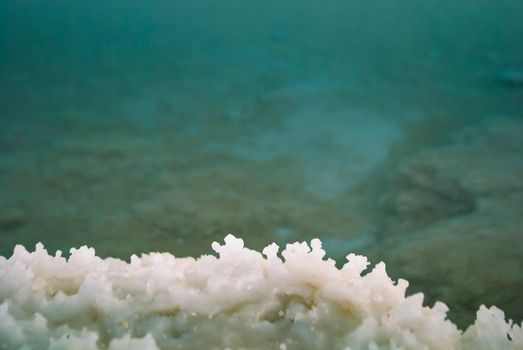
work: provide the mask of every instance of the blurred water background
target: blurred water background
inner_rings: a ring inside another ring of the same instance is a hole
[[[98,255],[128,258],[133,252],[168,251],[180,256],[208,254],[210,243],[231,232],[245,239],[247,245],[258,250],[268,244],[321,238],[328,253],[341,263],[350,250],[369,255],[374,263],[384,259],[392,276],[409,279],[412,292],[425,291],[428,304],[441,299],[451,307],[451,318],[462,327],[471,322],[479,303],[496,304],[515,320],[523,320],[523,2],[519,0],[350,0],[281,0],[69,1],[4,0],[0,2],[0,254],[8,257],[17,243],[32,246],[40,240],[51,251],[87,244],[96,248]]]

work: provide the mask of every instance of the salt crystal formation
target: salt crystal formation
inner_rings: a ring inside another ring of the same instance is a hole
[[[377,264],[370,273],[362,274],[369,264],[366,257],[349,254],[345,265],[339,270],[332,259],[323,260],[325,253],[319,240],[313,240],[310,247],[305,243],[289,244],[278,258],[278,245],[272,244],[261,253],[245,248],[242,240],[230,235],[225,238],[225,245],[214,242],[212,246],[219,256],[203,256],[198,259],[175,257],[167,253],[154,253],[131,257],[130,263],[111,258],[103,259],[96,256],[93,248],[72,249],[70,259],[61,258],[61,251],[51,257],[40,243],[32,254],[18,245],[9,260],[0,256],[0,349],[11,349],[293,349],[523,349],[523,331],[521,327],[505,321],[503,312],[495,307],[478,309],[476,322],[463,333],[446,318],[447,306],[439,302],[432,307],[423,306],[423,294],[404,297],[408,282],[400,279],[396,284],[387,275],[384,262]]]

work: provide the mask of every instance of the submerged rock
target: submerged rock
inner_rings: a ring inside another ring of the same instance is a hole
[[[500,73],[498,78],[501,83],[506,86],[512,88],[523,88],[523,70],[520,70],[515,69],[511,70],[506,70]]]
[[[367,250],[370,256],[388,261],[393,275],[404,277],[411,281],[417,291],[424,289],[430,300],[443,300],[451,305],[451,317],[462,326],[470,324],[474,310],[482,303],[495,304],[503,308],[511,318],[523,319],[523,303],[518,296],[523,287],[523,246],[521,242],[523,222],[523,145],[520,138],[523,133],[523,121],[498,118],[468,129],[456,132],[452,143],[422,150],[409,157],[398,167],[388,191],[383,195],[381,203],[383,212],[382,231],[387,233],[380,242]]]
[[[430,225],[437,221],[471,213],[482,203],[501,196],[506,196],[523,191],[523,147],[520,137],[523,133],[523,122],[515,120],[495,119],[485,124],[457,133],[454,142],[443,146],[421,150],[405,159],[398,167],[388,189],[381,198],[382,208],[387,214],[388,221],[384,230],[388,232],[406,229],[419,229]]]
[[[11,210],[4,213],[0,214],[0,231],[9,231],[17,229],[25,224],[25,215],[23,211],[17,210]]]

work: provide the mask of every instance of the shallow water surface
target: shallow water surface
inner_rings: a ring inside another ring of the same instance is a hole
[[[273,241],[280,243],[321,237],[328,253],[341,262],[349,251],[368,254],[374,262],[384,260],[393,276],[409,279],[412,291],[424,291],[429,303],[439,299],[451,305],[451,317],[462,327],[470,322],[480,303],[496,304],[515,320],[522,321],[523,259],[523,55],[523,2],[511,0],[493,1],[210,1],[151,2],[93,1],[82,3],[55,0],[46,2],[4,1],[0,6],[0,254],[9,256],[16,243],[32,246],[41,240],[50,251],[88,244],[96,248],[98,255],[128,258],[130,254],[158,250],[184,256],[208,253],[210,244],[231,232],[244,238],[248,246],[259,249]]]

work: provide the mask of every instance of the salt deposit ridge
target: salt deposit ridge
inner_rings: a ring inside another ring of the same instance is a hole
[[[404,297],[409,282],[400,279],[396,284],[387,275],[384,263],[379,263],[368,273],[362,274],[369,264],[366,257],[349,254],[345,265],[339,270],[332,259],[325,260],[320,240],[312,240],[310,246],[305,243],[289,244],[279,258],[277,245],[271,244],[261,253],[245,248],[242,240],[228,235],[223,246],[215,241],[212,246],[219,256],[203,256],[199,258],[177,258],[167,253],[151,253],[138,257],[133,255],[129,263],[113,258],[102,259],[96,256],[93,248],[72,249],[70,259],[64,259],[59,251],[51,257],[40,243],[32,253],[18,245],[9,259],[0,257],[0,349],[11,349],[299,349],[523,349],[523,331],[521,327],[505,321],[503,312],[495,307],[480,307],[474,324],[463,333],[446,318],[447,307],[438,301],[433,307],[423,306],[423,294]]]

